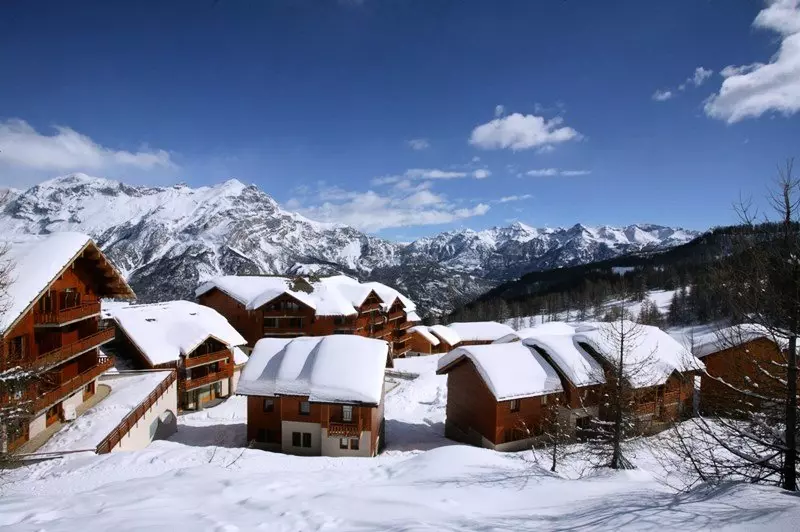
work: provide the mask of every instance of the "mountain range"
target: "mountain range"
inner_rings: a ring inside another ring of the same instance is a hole
[[[89,233],[126,276],[142,302],[193,297],[194,288],[203,280],[219,273],[325,274],[339,272],[396,286],[414,299],[423,312],[446,312],[498,284],[528,272],[587,263],[636,252],[663,250],[698,237],[698,232],[649,224],[620,227],[588,227],[580,224],[567,228],[533,228],[521,223],[479,231],[467,229],[449,231],[407,243],[389,241],[340,224],[317,222],[285,209],[258,187],[231,180],[214,186],[194,188],[181,184],[167,187],[132,186],[116,181],[76,173],[46,181],[25,191],[10,190],[0,202],[0,233],[6,235],[63,231],[79,231]]]

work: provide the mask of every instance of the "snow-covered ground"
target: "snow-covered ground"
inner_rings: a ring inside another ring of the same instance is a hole
[[[583,459],[579,455],[563,468],[568,474],[553,474],[538,465],[530,452],[504,454],[454,444],[443,437],[446,399],[446,378],[434,375],[438,355],[397,361],[398,370],[421,374],[416,380],[404,380],[386,396],[387,452],[376,458],[295,457],[235,447],[244,440],[245,400],[237,397],[204,412],[180,416],[178,433],[169,441],[159,441],[142,451],[101,455],[74,455],[16,470],[8,477],[0,499],[0,526],[10,530],[87,531],[171,530],[293,530],[617,530],[798,530],[800,500],[777,489],[737,483],[678,494],[663,482],[669,474],[644,448],[633,460],[641,469],[623,472],[599,471],[574,479]]]

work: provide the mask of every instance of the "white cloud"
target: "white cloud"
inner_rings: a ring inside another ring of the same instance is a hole
[[[533,198],[533,194],[525,194],[521,195],[513,195],[501,197],[500,199],[496,200],[496,203],[505,203],[525,200]]]
[[[475,163],[480,162],[481,158],[478,156],[474,156],[471,161],[473,163]]]
[[[499,104],[495,106],[494,116],[497,118],[502,116],[503,115],[505,111],[505,107]]]
[[[551,145],[544,145],[546,146],[541,146],[536,149],[537,153],[542,154],[550,153],[554,151],[555,147]]]
[[[656,101],[665,101],[671,99],[674,95],[672,91],[668,90],[657,90],[652,94],[652,99]]]
[[[345,191],[339,188],[329,189],[321,188],[310,205],[307,201],[296,199],[289,200],[287,206],[291,203],[298,212],[312,219],[329,222],[343,223],[365,231],[377,231],[388,228],[443,224],[483,215],[491,208],[487,203],[479,203],[465,207],[458,207],[444,196],[432,192],[425,187],[418,186],[407,189],[392,187],[384,195],[371,190],[365,192]]]
[[[690,79],[694,86],[699,87],[712,76],[714,70],[706,69],[701,66],[696,68],[694,74]]]
[[[539,177],[542,176],[554,176],[559,174],[559,170],[555,168],[546,168],[542,169],[537,169],[526,172],[526,175]]]
[[[427,149],[430,147],[430,143],[428,139],[422,138],[417,138],[413,139],[407,140],[407,144],[414,150],[419,151]]]
[[[722,70],[724,80],[719,90],[705,101],[704,110],[707,116],[732,123],[748,118],[756,118],[768,112],[775,112],[788,116],[800,111],[800,0],[774,0],[756,16],[753,24],[755,28],[773,31],[781,36],[781,43],[778,51],[767,64],[757,63],[738,66],[729,66]]]
[[[536,177],[559,176],[579,176],[591,174],[591,170],[562,170],[555,168],[544,168],[542,169],[536,169],[525,172],[525,175]]]
[[[11,167],[29,170],[55,172],[78,170],[84,171],[107,170],[114,168],[125,167],[149,170],[156,168],[176,168],[170,157],[169,153],[163,150],[151,150],[145,149],[135,152],[116,150],[99,145],[89,137],[64,126],[55,126],[55,134],[49,135],[39,133],[24,120],[12,119],[0,123],[0,163]]]
[[[413,180],[444,180],[464,178],[470,176],[476,179],[483,179],[490,176],[491,172],[487,169],[477,169],[470,173],[463,171],[458,171],[435,169],[423,169],[416,168],[406,170],[403,174],[382,176],[371,179],[372,184],[377,186],[391,184],[395,184],[396,187],[401,188],[408,185]]]
[[[496,118],[487,123],[474,127],[468,143],[483,149],[511,149],[515,151],[553,145],[573,140],[579,140],[583,137],[574,128],[562,126],[563,120],[560,116],[546,121],[544,117],[533,115],[523,115],[519,113],[514,113],[500,118]]]

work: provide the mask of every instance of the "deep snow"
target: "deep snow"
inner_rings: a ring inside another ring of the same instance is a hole
[[[84,531],[173,530],[293,530],[617,530],[796,530],[800,517],[800,499],[773,488],[734,484],[679,495],[660,481],[666,473],[644,449],[633,459],[642,469],[625,472],[600,471],[577,480],[547,472],[535,463],[530,452],[502,454],[453,444],[442,437],[446,398],[446,377],[434,375],[438,355],[397,361],[398,370],[421,374],[416,380],[404,380],[386,396],[388,451],[376,458],[302,458],[238,448],[206,447],[221,433],[224,445],[235,446],[244,439],[245,400],[237,397],[211,410],[180,417],[178,433],[169,441],[159,441],[142,451],[97,456],[81,455],[45,462],[11,473],[0,501],[0,526],[12,530]]]

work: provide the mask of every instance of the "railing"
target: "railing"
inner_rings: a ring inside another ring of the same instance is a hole
[[[197,356],[191,356],[184,359],[184,368],[189,368],[207,364],[217,361],[226,359],[232,355],[229,349],[222,349],[224,350],[217,351],[203,355]]]
[[[399,324],[397,325],[398,329],[403,330],[411,328],[414,324],[413,322],[407,321]]]
[[[179,389],[183,392],[191,390],[223,379],[232,377],[233,373],[233,366],[229,365],[217,372],[211,373],[202,377],[191,379],[185,379],[179,382]]]
[[[96,448],[96,454],[102,454],[109,453],[148,411],[169,388],[176,381],[176,371],[171,371],[165,379],[161,381],[155,390],[153,391],[110,432],[100,443]]]
[[[379,330],[373,330],[372,333],[372,337],[375,338],[383,338],[391,334],[392,331],[389,329],[381,329]]]
[[[411,339],[411,335],[403,332],[402,330],[395,330],[395,338],[392,340],[396,343],[403,343],[410,340]]]
[[[360,307],[360,311],[363,312],[370,312],[376,310],[380,310],[382,304],[378,303],[368,303],[370,304],[365,304]]]
[[[400,310],[402,311],[399,311],[391,312],[388,317],[389,321],[391,321],[405,317],[404,316],[404,311]]]
[[[357,422],[330,422],[328,429],[328,437],[359,437],[362,431],[362,421],[360,420]]]
[[[680,391],[665,393],[663,399],[663,404],[672,404],[680,402]]]
[[[99,301],[90,301],[77,306],[53,312],[44,312],[34,311],[34,325],[59,325],[85,318],[94,315],[99,314],[101,310],[101,305]]]
[[[99,346],[114,339],[115,335],[115,328],[108,328],[99,331],[77,341],[60,347],[42,354],[32,363],[32,367],[37,368],[42,368],[54,365],[83,352]]]
[[[411,347],[410,346],[406,346],[406,347],[399,348],[395,348],[393,351],[393,355],[395,356],[399,356],[411,351]]]
[[[274,336],[286,336],[290,335],[299,336],[306,334],[304,327],[277,327],[273,328],[263,327],[263,336],[267,337]]]
[[[59,385],[58,387],[38,397],[34,404],[34,408],[37,412],[44,409],[57,402],[66,395],[84,386],[115,365],[113,357],[109,357],[104,361],[99,363],[88,370]]]

